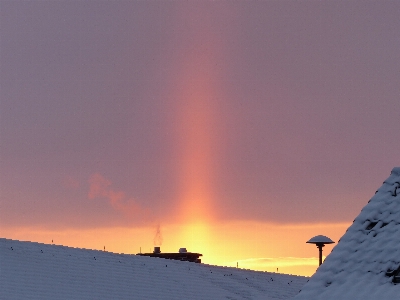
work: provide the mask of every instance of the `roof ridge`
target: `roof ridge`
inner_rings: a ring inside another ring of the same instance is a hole
[[[396,175],[400,175],[400,167],[394,167],[392,170],[391,174]]]
[[[363,299],[367,300],[384,299],[393,299],[398,298],[398,286],[400,279],[397,272],[400,268],[399,244],[400,240],[400,167],[392,168],[391,174],[363,208],[352,224],[336,245],[323,263],[302,290],[294,299],[299,300],[335,300],[339,298],[343,300]]]

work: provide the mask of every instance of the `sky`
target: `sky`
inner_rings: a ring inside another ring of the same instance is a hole
[[[314,235],[323,234],[337,241],[400,160],[400,1],[188,1],[2,1],[0,6],[0,233],[2,237],[127,253],[149,252],[156,244],[164,252],[173,252],[184,246],[190,251],[203,253],[203,262],[262,270],[311,275],[316,269],[318,250],[305,242]],[[328,254],[333,247],[327,245],[324,254]]]

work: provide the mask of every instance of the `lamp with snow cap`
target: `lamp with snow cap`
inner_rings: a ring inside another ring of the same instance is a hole
[[[314,244],[318,247],[319,251],[319,265],[323,264],[322,263],[322,248],[326,245],[324,244],[329,244],[336,243],[327,237],[322,235],[317,235],[305,243],[309,243]]]

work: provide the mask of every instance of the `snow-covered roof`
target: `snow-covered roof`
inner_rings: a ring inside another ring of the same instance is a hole
[[[93,250],[70,248],[69,247],[17,241],[1,238],[0,243],[0,299],[39,299],[43,300],[52,299],[128,299],[289,299],[296,295],[309,278],[305,277],[221,267],[156,258],[106,252]]]
[[[395,283],[400,278],[396,277],[397,269],[400,273],[400,168],[393,169],[390,175],[363,209],[323,263],[302,290],[294,299],[298,300],[329,299],[361,299],[365,300],[388,299],[400,299],[400,284]]]

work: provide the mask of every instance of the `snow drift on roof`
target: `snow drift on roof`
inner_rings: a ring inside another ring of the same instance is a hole
[[[389,178],[385,180],[383,184],[357,217],[328,257],[294,299],[298,300],[305,299],[309,300],[318,299],[342,299],[361,299],[365,300],[388,299],[399,299],[400,291],[400,168],[393,169]]]

